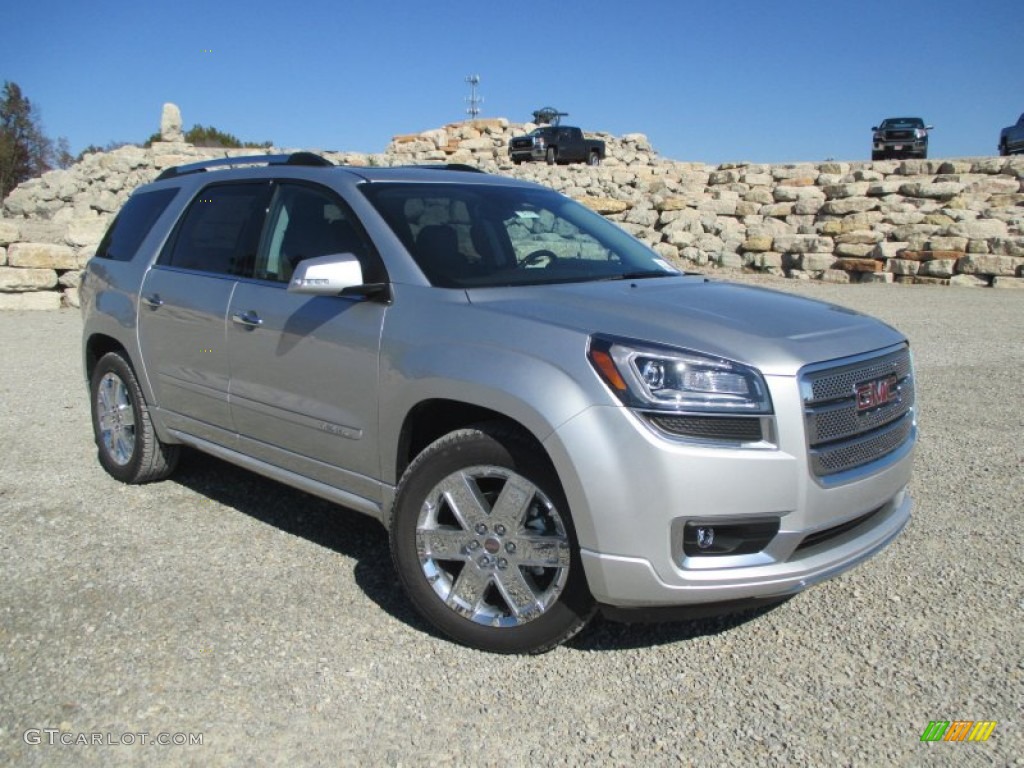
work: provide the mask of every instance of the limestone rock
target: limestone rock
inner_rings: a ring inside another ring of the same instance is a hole
[[[830,253],[802,253],[796,259],[795,264],[797,269],[810,272],[826,270],[832,269],[836,262],[836,258]]]
[[[0,219],[0,246],[5,246],[18,241],[20,238],[20,232],[18,223],[12,220]]]
[[[160,133],[162,141],[171,142],[180,142],[184,141],[184,136],[182,130],[182,119],[179,107],[172,103],[165,103],[163,106],[160,127]]]
[[[0,267],[0,292],[18,292],[44,290],[57,286],[57,272],[51,269],[18,268],[12,267]]]
[[[890,284],[894,282],[894,274],[887,272],[865,272],[860,274],[859,283],[881,283]]]
[[[831,238],[814,235],[796,234],[798,235],[777,235],[774,239],[773,246],[775,250],[785,253],[809,253],[813,252],[824,253],[831,253],[834,248],[834,243]]]
[[[949,283],[951,286],[968,287],[989,287],[989,280],[974,275],[964,274],[956,274],[951,277]]]
[[[59,309],[61,305],[61,297],[59,293],[52,291],[34,291],[21,293],[0,293],[0,310],[29,310],[50,311]]]
[[[952,276],[956,270],[957,260],[953,259],[933,259],[928,261],[922,262],[918,271],[918,275],[924,275],[943,278],[948,278]]]
[[[632,207],[624,201],[607,198],[591,197],[584,197],[576,200],[597,213],[608,215],[607,214],[621,213]]]
[[[98,245],[106,231],[110,221],[106,216],[92,218],[74,219],[68,223],[64,241],[73,246]]]
[[[742,245],[742,250],[752,252],[766,252],[772,250],[773,238],[769,235],[755,235],[747,238]]]
[[[1024,258],[1007,256],[995,255],[968,254],[958,260],[958,272],[974,275],[980,274],[1011,277],[1021,275],[1024,270]]]
[[[74,250],[68,246],[45,243],[15,243],[8,248],[8,261],[11,267],[50,269],[74,269],[80,266]]]
[[[1013,277],[997,276],[992,279],[992,288],[1011,289],[1024,289],[1024,277]]]

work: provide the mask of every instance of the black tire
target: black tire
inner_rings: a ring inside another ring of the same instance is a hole
[[[999,156],[1009,156],[1010,154],[1007,143],[1005,139],[1000,142],[999,147]]]
[[[873,150],[872,155],[872,161],[877,161],[883,159],[884,155],[880,152],[874,152]]]
[[[600,166],[600,154],[596,151],[592,151],[588,157],[588,165],[593,166]]]
[[[118,480],[130,484],[139,484],[163,479],[172,473],[177,464],[180,446],[162,443],[155,433],[143,393],[131,365],[121,352],[111,352],[104,355],[97,363],[90,382],[90,397],[94,435],[100,463],[109,474]]]
[[[552,165],[556,164],[557,160],[557,152],[555,147],[548,147],[546,151],[545,157],[547,165]]]
[[[432,443],[412,462],[399,483],[390,530],[392,559],[410,600],[422,616],[447,636],[464,645],[495,653],[543,653],[579,633],[594,613],[595,603],[587,588],[576,536],[563,491],[553,469],[536,444],[516,430],[489,422],[453,432]]]

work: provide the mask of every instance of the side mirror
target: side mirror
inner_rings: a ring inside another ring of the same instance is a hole
[[[352,253],[341,253],[306,259],[298,262],[288,286],[288,292],[312,295],[340,295],[344,290],[364,284],[361,266],[357,258]]]
[[[931,131],[929,130],[934,130],[934,126],[930,125],[928,125],[924,127],[926,128],[924,129]]]
[[[877,126],[872,126],[871,130],[873,131],[877,131],[879,130]]]

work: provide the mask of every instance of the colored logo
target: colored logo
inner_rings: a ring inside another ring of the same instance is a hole
[[[919,739],[927,742],[941,741],[987,741],[997,725],[997,721],[930,721]]]
[[[858,412],[874,409],[887,404],[896,398],[899,390],[895,374],[890,374],[886,376],[856,385],[856,408]]]

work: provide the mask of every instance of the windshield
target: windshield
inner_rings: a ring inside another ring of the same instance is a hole
[[[883,121],[880,127],[883,129],[897,129],[924,128],[924,123],[921,118],[890,118]]]
[[[429,183],[376,183],[363,185],[364,193],[406,248],[434,286],[468,288],[669,276],[680,272],[614,224],[576,202],[547,189],[487,184]]]

